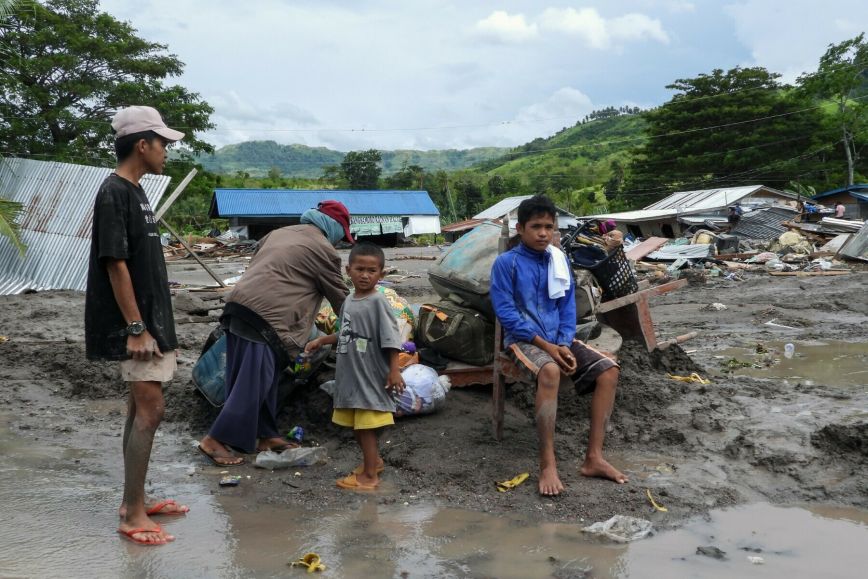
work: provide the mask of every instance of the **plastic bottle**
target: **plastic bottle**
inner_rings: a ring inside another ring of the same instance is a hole
[[[260,452],[257,456],[254,464],[257,467],[269,469],[277,469],[298,466],[309,466],[325,460],[327,456],[326,447],[300,447],[287,449],[281,452],[269,451]]]
[[[784,347],[784,354],[785,358],[790,359],[794,356],[795,348],[794,344],[790,343],[786,343]]]

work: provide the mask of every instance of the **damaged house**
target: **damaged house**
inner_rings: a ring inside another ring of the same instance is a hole
[[[676,192],[640,210],[595,215],[590,217],[597,219],[612,219],[616,221],[618,229],[637,238],[661,237],[672,238],[683,236],[690,228],[695,226],[712,228],[727,224],[728,207],[740,203],[747,213],[755,209],[774,207],[790,210],[794,216],[798,202],[798,195],[762,185],[747,186]]]

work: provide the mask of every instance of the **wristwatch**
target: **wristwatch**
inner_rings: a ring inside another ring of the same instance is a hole
[[[138,336],[142,334],[146,329],[145,325],[143,321],[132,321],[127,325],[126,330],[126,335]]]

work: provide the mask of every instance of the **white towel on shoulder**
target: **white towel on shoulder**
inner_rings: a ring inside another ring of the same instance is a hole
[[[565,296],[571,282],[571,276],[568,262],[566,256],[562,250],[556,247],[550,245],[546,248],[550,255],[550,259],[548,267],[548,294],[551,299],[557,299]]]

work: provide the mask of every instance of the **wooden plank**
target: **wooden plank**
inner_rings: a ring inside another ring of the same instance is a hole
[[[650,296],[663,294],[683,287],[688,284],[686,279],[679,279],[649,288],[629,295],[602,303],[596,310],[597,313],[606,313],[627,305],[636,303],[640,300],[642,295],[646,295]]]
[[[629,251],[625,252],[627,259],[634,261],[638,261],[668,243],[671,239],[659,237],[651,237],[634,246]]]
[[[186,241],[171,228],[165,220],[161,219],[158,222],[169,231],[169,233],[179,240],[179,241],[191,255],[206,271],[218,284],[221,287],[226,287],[226,285],[221,278],[216,275],[193,251]]]
[[[794,272],[769,272],[769,275],[774,276],[810,277],[815,276],[837,276],[851,273],[850,271],[838,270],[826,270],[828,271]]]
[[[159,221],[183,191],[192,179],[197,173],[197,169],[193,168],[176,188],[167,200],[159,207],[155,213],[155,218]]]

